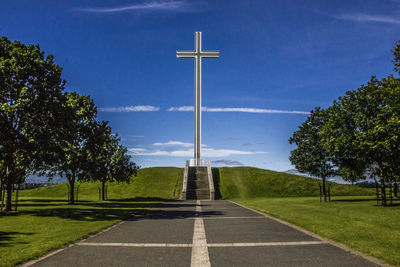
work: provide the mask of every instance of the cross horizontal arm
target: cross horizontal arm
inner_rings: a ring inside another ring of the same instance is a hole
[[[202,51],[201,53],[200,51],[200,55],[201,57],[210,58],[219,58],[219,53],[220,55],[219,51]]]
[[[196,56],[197,55],[195,51],[177,51],[176,54],[177,58],[191,58]]]

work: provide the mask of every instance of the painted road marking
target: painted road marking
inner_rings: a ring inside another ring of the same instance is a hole
[[[79,243],[76,245],[83,246],[97,246],[108,247],[106,246],[115,247],[193,247],[193,244],[184,244],[164,243],[89,243],[85,242],[87,243]]]
[[[213,219],[211,220],[218,219],[261,219],[259,218],[263,219],[267,219],[266,218],[265,216],[245,216],[241,217],[203,217],[203,220],[207,219],[208,220]]]
[[[289,246],[312,245],[316,245],[329,243],[326,241],[297,241],[295,242],[264,242],[242,243],[211,243],[189,244],[185,244],[163,243],[79,243],[76,245],[85,246],[99,246],[104,247],[102,246],[119,247],[194,247],[206,247],[204,248],[211,247],[248,247],[271,246]]]
[[[207,247],[251,247],[270,246],[291,246],[312,245],[316,245],[328,243],[329,242],[323,241],[299,241],[295,242],[264,242],[244,243],[213,243],[207,244]]]
[[[201,205],[201,201],[197,199],[196,206],[196,216],[194,224],[193,241],[191,260],[191,267],[200,267],[202,266],[207,267],[211,267],[208,251],[205,231],[204,224],[201,212],[202,210]]]

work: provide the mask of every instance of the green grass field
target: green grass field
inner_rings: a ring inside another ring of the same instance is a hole
[[[108,184],[108,193],[109,201],[98,201],[98,194],[97,183],[84,183],[79,186],[79,201],[77,205],[67,205],[67,188],[65,184],[44,187],[20,192],[18,211],[0,215],[0,266],[11,266],[44,254],[50,250],[64,246],[88,235],[99,231],[129,217],[133,214],[142,212],[160,203],[164,200],[179,198],[182,178],[182,169],[174,168],[151,168],[139,170],[138,176],[133,178],[130,184],[123,183],[119,184],[113,183]]]
[[[107,183],[108,189],[108,199],[136,198],[135,197],[147,198],[178,199],[181,193],[183,170],[179,168],[169,167],[157,167],[153,168],[138,169],[138,175],[132,178],[130,183]],[[20,195],[24,197],[50,197],[67,200],[67,188],[66,184],[58,184],[34,189],[21,191]],[[78,198],[82,200],[98,200],[98,189],[99,183],[81,183],[77,182],[75,186],[79,186]]]
[[[219,179],[218,174],[214,169],[214,176],[216,180],[216,184],[219,184],[219,191],[221,198],[228,199],[236,198],[275,197],[319,196],[319,185],[321,181],[314,179],[273,171],[249,167],[225,167],[219,169]],[[362,195],[374,195],[376,190],[349,185],[344,185],[328,182],[327,184],[331,186],[331,196]]]
[[[388,207],[375,206],[376,201],[369,197],[362,196],[360,197],[347,196],[345,197],[335,197],[333,202],[327,203],[320,203],[318,198],[314,197],[268,198],[240,199],[234,199],[234,201],[292,223],[319,235],[344,244],[352,248],[383,260],[388,263],[400,266],[400,206]],[[396,202],[400,204],[400,200]]]

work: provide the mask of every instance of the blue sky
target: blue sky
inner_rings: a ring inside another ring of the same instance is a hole
[[[92,97],[99,108],[99,119],[109,121],[114,131],[120,135],[123,144],[128,147],[135,162],[142,166],[183,166],[186,159],[191,158],[193,149],[193,88],[193,59],[176,59],[176,50],[192,50],[194,46],[194,31],[203,32],[203,50],[220,50],[220,59],[203,59],[202,99],[204,108],[202,129],[203,157],[214,162],[213,166],[244,165],[282,171],[293,168],[288,159],[292,147],[288,142],[289,137],[306,118],[308,112],[316,106],[327,107],[338,97],[368,81],[372,75],[382,78],[393,72],[391,49],[400,37],[400,1],[391,0],[361,1],[297,1],[190,1],[182,0],[160,1],[133,0],[115,1],[94,0],[66,1],[24,0],[4,1],[0,3],[0,35],[29,44],[39,44],[44,51],[55,56],[55,62],[64,68],[63,77],[67,82],[67,88]]]

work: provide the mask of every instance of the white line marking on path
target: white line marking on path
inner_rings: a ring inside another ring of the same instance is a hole
[[[205,231],[203,219],[201,216],[202,207],[201,209],[201,201],[197,199],[196,206],[196,211],[199,217],[195,218],[194,226],[193,239],[193,243],[191,259],[191,267],[211,267],[208,251]]]
[[[115,247],[191,247],[194,245],[190,244],[184,244],[164,243],[79,243],[76,245],[83,246],[101,246],[108,247],[106,246]]]
[[[215,220],[213,219],[264,219],[267,217],[263,216],[252,216],[236,217],[224,217],[220,216],[222,217],[203,217],[203,220],[207,219],[207,220],[211,219]]]
[[[207,247],[250,247],[269,246],[290,246],[311,245],[316,245],[328,243],[325,241],[298,241],[296,242],[270,242],[240,243],[215,243],[207,244]]]
[[[113,247],[194,247],[201,247],[205,248],[210,247],[249,247],[272,246],[290,246],[311,245],[315,245],[329,243],[326,241],[299,241],[295,242],[265,242],[243,243],[203,243],[195,245],[193,244],[185,244],[163,243],[79,243],[76,245],[83,246],[97,246],[104,247],[108,246]]]

